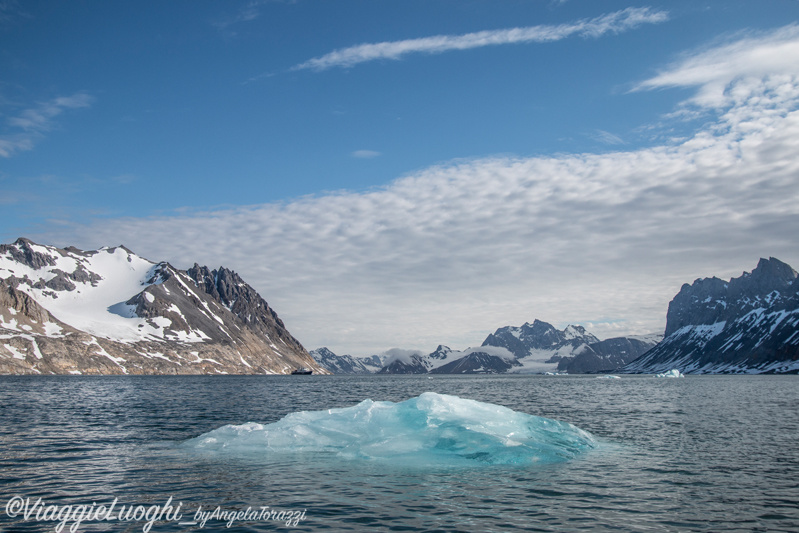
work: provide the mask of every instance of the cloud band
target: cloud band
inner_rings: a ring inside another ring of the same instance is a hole
[[[575,36],[587,38],[596,38],[608,33],[619,33],[644,24],[656,24],[668,20],[668,13],[650,8],[629,8],[598,17],[560,25],[542,25],[499,30],[482,31],[460,35],[443,35],[397,41],[363,44],[337,50],[297,65],[292,70],[307,70],[321,71],[337,67],[351,67],[361,63],[383,59],[397,60],[406,55],[416,53],[436,54],[454,50],[463,50],[496,45],[541,42],[552,42]]]

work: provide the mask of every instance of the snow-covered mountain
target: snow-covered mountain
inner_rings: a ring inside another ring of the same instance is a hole
[[[362,358],[354,357],[350,355],[337,355],[327,348],[323,347],[318,349],[310,351],[310,355],[323,367],[334,374],[360,374],[375,373],[381,369],[385,358],[378,355],[374,355],[370,357]]]
[[[573,324],[560,331],[547,323],[536,319],[533,324],[527,323],[520,327],[508,326],[500,328],[486,338],[482,346],[459,351],[440,344],[434,351],[428,354],[415,350],[392,349],[379,356],[372,356],[373,365],[364,364],[364,359],[336,355],[324,348],[310,352],[320,364],[334,373],[351,373],[376,372],[383,374],[413,374],[510,373],[539,373],[558,370],[579,373],[614,370],[631,361],[655,345],[663,336],[624,337],[600,341],[581,326]]]
[[[601,341],[579,325],[570,325],[560,331],[548,323],[536,319],[532,324],[526,323],[519,327],[509,326],[499,328],[485,339],[483,346],[495,346],[505,348],[515,356],[519,363],[509,370],[510,372],[531,373],[556,371],[572,373],[582,373],[608,371],[614,370],[633,360],[657,344],[661,337],[656,335],[636,337],[619,337]]]
[[[572,358],[563,358],[558,364],[558,370],[572,374],[613,371],[634,360],[655,346],[662,340],[663,335],[649,335],[637,337],[623,337],[611,338],[578,348]]]
[[[394,348],[385,353],[386,357],[383,367],[377,372],[383,374],[423,374],[428,372],[432,366],[428,356],[417,350],[406,350]]]
[[[386,374],[415,374],[436,373],[440,374],[483,373],[502,373],[520,364],[510,352],[504,348],[498,347],[484,347],[472,348],[462,351],[455,350],[440,344],[434,351],[428,354],[418,351],[394,349],[388,351],[389,358],[378,372]]]
[[[775,258],[761,259],[753,271],[726,282],[715,277],[695,280],[691,285],[685,284],[669,304],[665,337],[661,343],[624,368],[628,372],[655,373],[675,368],[685,373],[799,373],[799,284],[796,270]]]
[[[430,373],[449,374],[504,373],[522,365],[513,354],[503,347],[484,346],[476,348],[471,348],[461,352],[451,351],[448,355],[448,360],[430,369]]]
[[[288,373],[299,367],[307,367],[319,372],[324,372],[292,335],[263,298],[234,272],[224,268],[213,270],[195,265],[187,271],[178,270],[167,263],[154,263],[138,256],[123,246],[86,252],[73,247],[64,249],[36,244],[26,239],[20,239],[10,245],[0,245],[0,373],[185,374],[212,373]]]
[[[526,372],[537,372],[554,371],[563,360],[570,359],[584,350],[587,346],[600,341],[595,336],[587,332],[581,325],[570,325],[562,330],[558,330],[550,324],[536,319],[532,324],[526,323],[519,327],[513,326],[506,326],[498,329],[484,340],[482,346],[492,346],[505,348],[515,356],[522,366],[513,371]]]
[[[442,355],[435,352],[427,355],[415,350],[391,349],[383,353],[364,357],[356,357],[349,355],[338,355],[324,347],[310,351],[311,356],[322,366],[334,374],[392,373],[401,374],[419,374],[426,373],[435,365],[430,359],[446,358],[446,352]],[[445,350],[452,351],[444,346]]]

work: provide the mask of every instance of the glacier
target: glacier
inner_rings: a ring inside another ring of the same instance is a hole
[[[300,453],[322,454],[357,460],[383,460],[408,466],[447,465],[524,465],[556,463],[574,458],[596,446],[596,441],[590,433],[568,423],[518,412],[502,406],[426,391],[419,396],[399,402],[365,400],[351,407],[312,411],[294,412],[271,424],[247,423],[239,425],[226,425],[184,442],[184,446],[199,452],[261,457]]]

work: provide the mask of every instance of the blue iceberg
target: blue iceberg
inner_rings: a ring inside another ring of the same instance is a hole
[[[349,459],[385,460],[402,464],[530,464],[553,463],[571,459],[596,446],[594,438],[586,431],[567,423],[514,411],[505,407],[449,395],[428,392],[399,403],[365,400],[353,407],[291,413],[275,423],[267,424],[250,423],[224,426],[187,441],[187,445],[199,451],[259,456],[292,453],[330,454]]]

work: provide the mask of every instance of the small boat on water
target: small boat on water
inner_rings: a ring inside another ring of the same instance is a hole
[[[293,375],[311,375],[314,371],[305,367],[301,367],[301,368],[293,370],[291,373]]]

